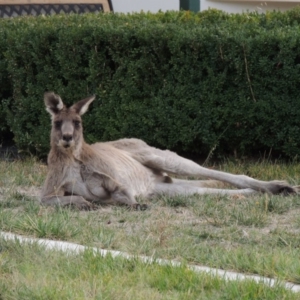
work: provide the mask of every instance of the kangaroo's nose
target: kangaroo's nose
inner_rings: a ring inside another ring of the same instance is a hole
[[[67,142],[70,142],[72,139],[72,135],[68,134],[64,134],[66,135],[63,135],[63,140]]]

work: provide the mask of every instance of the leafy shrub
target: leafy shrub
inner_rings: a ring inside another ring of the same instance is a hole
[[[142,138],[153,146],[199,154],[206,153],[213,149],[220,154],[237,152],[251,154],[272,149],[279,154],[289,157],[300,155],[299,129],[300,99],[298,88],[300,73],[300,41],[299,30],[300,10],[296,9],[285,13],[275,12],[263,14],[252,13],[236,15],[213,10],[195,14],[189,12],[145,13],[129,15],[108,14],[92,15],[60,15],[48,17],[22,18],[1,21],[4,25],[0,31],[0,59],[0,80],[7,80],[6,90],[1,86],[0,91],[5,97],[5,117],[19,149],[44,155],[48,152],[50,124],[49,117],[45,111],[42,96],[45,91],[52,90],[59,94],[69,104],[94,92],[98,97],[90,112],[84,118],[86,139],[90,142],[128,137]]]

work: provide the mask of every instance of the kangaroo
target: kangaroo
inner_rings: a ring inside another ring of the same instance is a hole
[[[48,173],[41,194],[41,204],[46,205],[73,205],[80,209],[89,209],[93,207],[93,203],[106,204],[122,204],[137,209],[146,208],[139,205],[137,197],[149,198],[159,195],[169,195],[167,196],[202,194],[248,195],[259,192],[274,194],[284,193],[285,194],[296,193],[296,188],[282,181],[260,181],[244,175],[237,175],[205,168],[168,150],[161,150],[150,146],[141,140],[133,138],[88,144],[84,140],[81,116],[87,111],[89,106],[94,101],[95,96],[88,97],[67,108],[58,94],[47,92],[44,96],[46,110],[50,113],[52,121],[51,138],[51,147],[48,157]],[[188,180],[170,177],[172,175],[181,176],[205,177],[211,180]],[[216,180],[232,185],[235,189],[214,188]]]

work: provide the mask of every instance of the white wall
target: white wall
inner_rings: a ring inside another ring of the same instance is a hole
[[[164,11],[171,10],[179,10],[179,0],[112,0],[112,4],[113,6],[114,12],[120,12],[124,13],[139,12],[142,10],[145,12],[149,11],[154,12],[154,13],[159,11],[160,10]]]
[[[285,10],[290,9],[300,4],[300,0],[259,0],[254,1],[238,0],[200,0],[200,10],[202,11],[211,8],[219,9],[228,12],[236,13],[246,11],[257,11],[264,12],[268,10]],[[127,13],[144,11],[147,12],[147,11],[156,12],[160,10],[164,11],[171,10],[179,10],[179,0],[112,0],[114,12],[120,12]]]
[[[220,9],[221,10],[232,13],[237,13],[249,11],[253,11],[264,12],[268,10],[270,11],[275,10],[285,10],[290,9],[300,4],[300,0],[298,1],[291,2],[284,0],[280,1],[263,1],[265,0],[259,1],[242,1],[210,0],[200,0],[200,7],[201,11],[210,8]]]

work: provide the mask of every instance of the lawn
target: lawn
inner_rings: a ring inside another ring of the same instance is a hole
[[[46,166],[32,158],[24,161],[0,161],[0,172],[5,175],[0,177],[0,226],[1,230],[34,237],[68,241],[90,246],[123,251],[136,255],[145,255],[157,258],[173,259],[186,264],[202,265],[250,274],[256,274],[280,279],[300,284],[300,198],[296,196],[272,196],[265,194],[251,196],[224,196],[160,197],[150,201],[140,200],[151,207],[145,211],[130,211],[123,207],[103,206],[94,211],[85,212],[69,209],[41,207],[37,202],[39,191],[46,174]],[[14,242],[6,242],[0,239],[0,298],[7,299],[146,299],[234,299],[299,299],[300,295],[294,294],[279,287],[271,288],[251,282],[228,282],[202,274],[195,274],[184,267],[176,268],[154,265],[144,265],[138,261],[130,262],[120,259],[103,258],[87,253],[76,256],[68,256],[62,253],[45,251],[38,245],[21,246]],[[300,164],[262,161],[254,162],[226,161],[221,164],[208,166],[217,169],[252,176],[262,180],[283,179],[294,185],[300,183]]]

